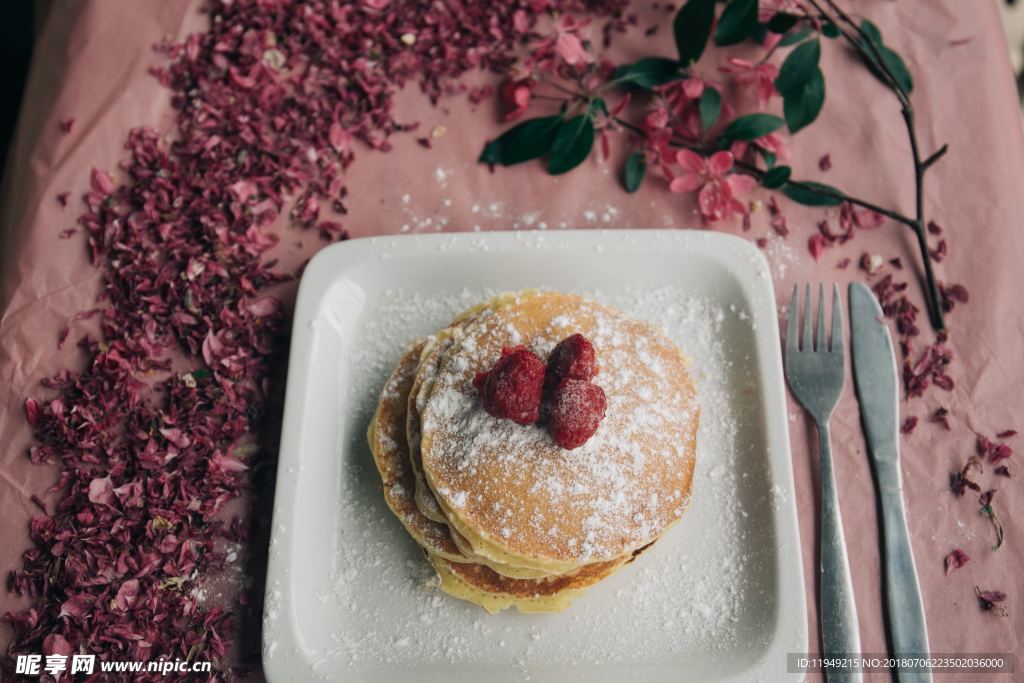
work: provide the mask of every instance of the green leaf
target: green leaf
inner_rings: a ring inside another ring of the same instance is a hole
[[[633,85],[645,89],[650,89],[683,77],[678,61],[660,57],[647,57],[634,63],[620,66],[616,71],[613,78],[616,81],[625,85]]]
[[[787,47],[799,43],[811,35],[812,35],[813,31],[810,27],[803,27],[800,30],[786,34],[779,43],[780,46]]]
[[[714,38],[716,45],[723,46],[737,44],[752,36],[757,29],[758,21],[758,0],[731,0],[721,15],[717,25]]]
[[[674,35],[680,62],[685,66],[699,59],[707,44],[715,14],[715,0],[687,0],[686,4],[681,7],[674,20]]]
[[[863,19],[860,26],[861,30],[867,37],[867,41],[863,38],[858,39],[859,46],[872,58],[865,57],[865,61],[868,67],[877,78],[888,85],[881,70],[875,64],[875,51],[880,55],[882,64],[892,75],[901,88],[908,94],[913,91],[913,79],[908,69],[899,54],[885,46],[879,29],[869,20]],[[874,52],[871,47],[875,48]]]
[[[625,189],[629,193],[635,192],[640,186],[644,179],[646,171],[646,163],[644,154],[641,149],[630,154],[626,161],[623,181]]]
[[[780,68],[779,75],[775,81],[776,87],[783,96],[791,92],[798,92],[812,76],[814,72],[819,70],[818,65],[820,57],[820,41],[816,38],[796,47],[787,57]]]
[[[776,189],[781,187],[787,183],[791,175],[792,169],[788,166],[780,166],[769,169],[762,177],[761,184],[768,189]]]
[[[880,46],[884,44],[881,33],[877,26],[869,20],[865,19],[861,23],[860,28],[867,38],[877,46]]]
[[[896,81],[908,95],[913,91],[913,80],[909,70],[898,53],[887,47],[881,48],[882,60]]]
[[[825,37],[832,39],[839,37],[841,33],[838,26],[832,22],[828,22],[822,25],[821,32]]]
[[[798,203],[809,206],[835,206],[840,204],[844,201],[842,193],[837,189],[831,186],[811,181],[805,181],[798,185],[788,184],[782,189],[785,196]],[[815,190],[834,193],[839,196],[824,194]]]
[[[599,112],[608,115],[609,111],[606,103],[603,98],[598,97],[592,100],[589,105],[588,110],[589,115],[592,117]]]
[[[774,115],[759,113],[739,117],[730,123],[722,135],[723,142],[730,143],[734,141],[749,141],[761,137],[778,129],[784,124],[784,120]]]
[[[768,30],[774,33],[780,34],[784,34],[797,24],[799,17],[795,15],[780,12],[771,17],[768,23]]]
[[[800,89],[785,92],[783,96],[784,114],[789,133],[795,133],[813,122],[821,111],[825,97],[825,82],[823,74],[820,68],[815,68],[811,75]]]
[[[487,143],[479,159],[481,163],[496,164],[507,166],[542,157],[550,151],[562,118],[556,115],[547,117],[529,119],[518,124],[494,140]]]
[[[699,114],[703,129],[707,131],[715,124],[719,117],[721,110],[721,96],[717,89],[706,85],[699,101]]]
[[[595,131],[591,118],[587,115],[579,115],[562,123],[554,137],[548,168],[549,174],[556,175],[564,173],[576,167],[586,159],[592,148],[595,136]]]
[[[770,169],[776,165],[777,157],[775,153],[756,147],[757,150],[763,158],[765,162],[766,167]]]
[[[754,31],[751,37],[755,44],[763,44],[767,38],[768,30],[767,24],[758,22]]]

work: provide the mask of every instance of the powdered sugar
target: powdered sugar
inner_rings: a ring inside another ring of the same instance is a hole
[[[457,490],[475,488],[486,501],[498,500],[511,510],[515,532],[505,546],[516,553],[558,557],[568,555],[582,561],[608,561],[650,542],[685,509],[686,501],[657,500],[654,506],[649,492],[686,485],[691,464],[691,436],[698,417],[693,395],[686,387],[681,358],[672,343],[647,325],[630,320],[617,311],[582,300],[568,300],[526,296],[521,304],[485,314],[464,334],[477,342],[472,352],[460,348],[455,357],[465,357],[468,368],[448,361],[438,374],[435,387],[422,416],[425,439],[423,450],[424,468],[433,470],[433,479]],[[589,337],[598,351],[603,371],[593,379],[607,396],[607,412],[595,434],[576,450],[563,450],[543,426],[528,428],[481,412],[471,381],[475,373],[490,366],[503,348],[522,336],[533,352],[545,358],[566,335],[561,327],[546,323],[547,316],[537,317],[536,305],[557,313],[569,305],[570,328]],[[505,521],[481,501],[469,500],[463,506],[438,491],[462,522],[484,537],[496,538]],[[634,390],[636,386],[652,387],[655,395],[651,401],[643,401]],[[546,532],[557,520],[561,531],[553,538]],[[598,520],[587,529],[584,524],[587,518]],[[570,538],[582,539],[570,548]]]
[[[504,613],[488,617],[478,608],[439,593],[433,571],[380,498],[378,476],[367,453],[341,480],[331,589],[320,598],[332,609],[345,614],[346,627],[318,649],[319,660],[333,663],[321,672],[325,678],[339,676],[336,662],[347,662],[350,669],[454,663],[511,667],[526,675],[537,666],[602,666],[699,654],[711,649],[727,650],[750,639],[751,624],[772,621],[772,554],[753,540],[771,531],[768,519],[775,496],[767,486],[760,441],[760,415],[748,389],[756,377],[741,340],[752,331],[747,312],[720,307],[673,286],[620,293],[581,292],[662,327],[691,356],[702,407],[692,504],[679,525],[633,563],[589,591],[564,614],[539,616]],[[437,330],[463,309],[488,298],[494,292],[465,290],[434,298],[394,289],[368,311],[350,351],[347,393],[356,412],[345,419],[352,424],[349,448],[365,455],[360,425],[368,423],[377,392],[406,343]],[[552,495],[567,495],[554,481],[550,483]],[[586,535],[570,540],[581,547],[588,542]],[[596,518],[587,530],[598,531],[601,526]],[[553,524],[544,531],[558,534]]]

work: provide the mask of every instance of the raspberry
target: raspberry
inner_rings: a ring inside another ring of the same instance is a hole
[[[501,357],[489,371],[478,373],[473,380],[485,411],[495,417],[509,419],[524,425],[535,424],[539,419],[546,368],[544,362],[522,345],[511,349],[503,349]]]
[[[548,364],[548,369],[552,376],[553,384],[557,384],[558,380],[565,378],[584,380],[591,380],[599,372],[595,350],[591,342],[581,334],[577,333],[562,340],[554,349],[549,357]]]
[[[552,394],[548,408],[548,425],[552,438],[560,447],[571,450],[584,444],[596,431],[606,412],[606,397],[601,387],[588,381],[566,378],[559,383]]]

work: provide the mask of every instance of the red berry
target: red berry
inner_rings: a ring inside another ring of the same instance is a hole
[[[582,380],[590,380],[599,372],[595,350],[591,342],[581,334],[577,333],[562,340],[554,349],[549,357],[548,367],[556,383],[558,379],[567,378]]]
[[[511,349],[503,349],[502,355],[489,372],[476,374],[473,382],[485,411],[495,417],[509,419],[521,424],[534,424],[539,420],[542,395],[546,370],[545,364],[540,358],[523,346],[518,346]]]
[[[595,433],[606,412],[606,397],[601,387],[588,381],[568,378],[562,380],[552,394],[548,408],[548,424],[551,435],[558,445],[566,449],[573,449],[582,445]]]

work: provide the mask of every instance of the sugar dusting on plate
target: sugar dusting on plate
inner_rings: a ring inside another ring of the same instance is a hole
[[[774,542],[762,539],[771,533],[771,509],[780,505],[779,492],[770,488],[762,446],[755,437],[761,417],[751,388],[756,386],[755,361],[729,345],[731,337],[753,334],[749,315],[737,306],[722,308],[672,285],[653,290],[646,288],[610,296],[597,292],[578,292],[661,326],[692,360],[702,408],[692,503],[682,521],[632,564],[590,590],[562,614],[524,615],[511,610],[491,617],[477,607],[440,593],[432,569],[383,502],[377,475],[363,435],[381,385],[406,344],[445,325],[457,312],[495,293],[469,289],[435,298],[393,289],[366,311],[345,360],[352,367],[345,391],[352,414],[345,416],[345,462],[339,487],[332,563],[330,588],[316,596],[327,609],[341,613],[342,630],[332,633],[313,659],[325,663],[315,671],[327,678],[339,675],[336,664],[346,661],[348,669],[457,663],[515,667],[525,675],[535,666],[584,665],[594,666],[685,657],[686,652],[728,651],[771,629],[764,625],[774,622]],[[276,619],[274,600],[269,600],[265,619]],[[265,656],[274,656],[272,642],[265,649]]]

